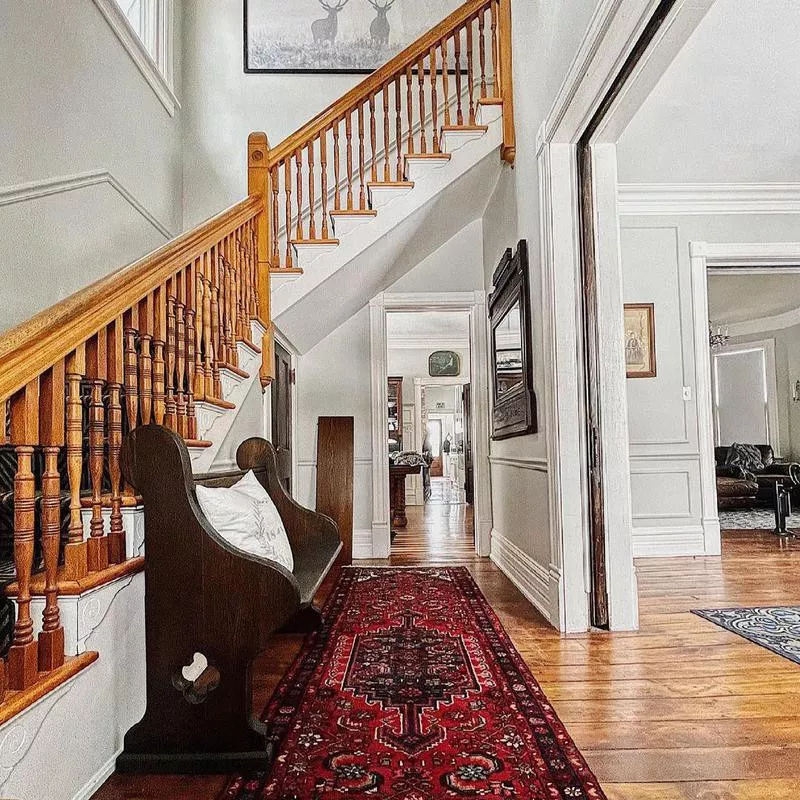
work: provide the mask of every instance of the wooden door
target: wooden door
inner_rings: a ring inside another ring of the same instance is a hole
[[[291,365],[291,355],[276,341],[274,346],[275,352],[275,377],[271,385],[272,415],[272,442],[276,450],[277,458],[279,479],[289,493],[291,493],[292,459],[292,396],[294,377]]]
[[[462,392],[463,414],[463,425],[465,473],[465,481],[464,486],[466,502],[471,505],[474,501],[474,471],[472,450],[471,427],[471,384],[465,384]]]

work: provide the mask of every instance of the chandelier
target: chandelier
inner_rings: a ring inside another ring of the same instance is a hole
[[[727,326],[724,330],[720,325],[715,328],[709,320],[709,344],[711,349],[718,349],[724,346],[730,338]]]

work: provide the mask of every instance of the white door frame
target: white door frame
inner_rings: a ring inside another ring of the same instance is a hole
[[[465,311],[470,313],[470,382],[472,386],[472,431],[475,491],[474,508],[475,550],[481,556],[489,556],[492,524],[489,460],[489,404],[486,300],[484,291],[443,293],[381,293],[370,302],[371,402],[372,413],[373,493],[372,552],[373,558],[389,558],[391,544],[390,533],[389,475],[384,410],[387,405],[388,360],[386,323],[388,312]]]
[[[600,0],[582,43],[556,99],[537,136],[540,203],[540,250],[543,273],[544,348],[549,372],[545,396],[551,515],[551,547],[554,563],[561,568],[559,627],[566,631],[585,631],[589,626],[590,557],[589,553],[588,456],[584,433],[586,429],[585,378],[582,355],[580,217],[577,154],[578,143],[659,6],[659,0]],[[599,384],[602,406],[603,477],[610,629],[635,629],[638,625],[638,597],[633,561],[629,463],[623,342],[622,283],[617,206],[616,141],[712,4],[714,0],[678,0],[613,103],[592,140],[592,157],[597,267],[599,349],[603,354]]]
[[[705,551],[707,555],[718,555],[721,550],[715,475],[713,417],[713,407],[711,393],[711,363],[708,341],[709,318],[707,292],[707,278],[709,274],[720,274],[723,270],[727,274],[762,274],[767,267],[771,273],[779,272],[784,273],[796,272],[800,261],[800,242],[776,243],[713,243],[694,241],[689,246],[693,303],[694,331],[694,358],[697,372],[696,397],[698,408],[701,485],[701,496],[705,537]]]

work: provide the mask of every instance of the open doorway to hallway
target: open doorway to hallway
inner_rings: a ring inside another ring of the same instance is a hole
[[[386,410],[391,512],[391,556],[393,560],[463,560],[475,557],[473,510],[470,371],[471,365],[469,311],[391,312],[387,314],[388,406]]]

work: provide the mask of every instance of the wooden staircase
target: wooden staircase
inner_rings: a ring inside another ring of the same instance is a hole
[[[265,388],[273,375],[271,282],[299,276],[324,254],[336,250],[354,230],[374,224],[386,205],[417,190],[433,170],[444,168],[459,148],[487,134],[487,119],[502,126],[501,158],[513,165],[515,150],[511,56],[510,0],[468,0],[451,15],[277,146],[270,148],[265,133],[253,133],[248,140],[248,197],[135,263],[113,273],[0,336],[0,407],[6,411],[0,429],[0,451],[14,459],[13,480],[0,488],[8,499],[7,559],[12,560],[15,581],[5,587],[17,606],[12,647],[0,661],[0,723],[23,710],[94,661],[97,653],[67,653],[59,601],[144,567],[127,543],[123,511],[139,506],[135,488],[124,484],[120,462],[123,435],[140,425],[161,423],[183,437],[199,464],[222,439],[216,419],[232,419],[245,388],[258,378]],[[35,621],[31,611],[32,599],[43,607]],[[70,496],[62,515],[61,494]]]

